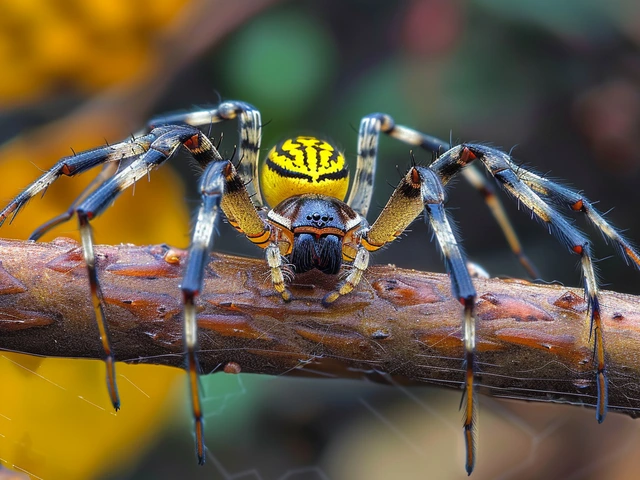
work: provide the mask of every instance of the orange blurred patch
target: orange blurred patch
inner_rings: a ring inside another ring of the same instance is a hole
[[[104,366],[101,361],[69,359],[45,359],[18,354],[2,353],[0,357],[0,372],[5,393],[0,404],[0,449],[5,466],[14,470],[27,472],[35,478],[53,478],[78,479],[95,478],[114,469],[114,464],[124,470],[142,454],[161,428],[169,404],[167,400],[177,378],[184,374],[181,370],[169,367],[117,364],[117,378],[123,405],[121,410],[115,413],[110,403],[104,381]]]
[[[44,1],[40,0],[22,0],[18,2],[4,2],[0,22],[0,65],[4,74],[0,77],[0,106],[16,106],[37,100],[62,89],[80,91],[89,94],[114,84],[120,84],[147,73],[157,57],[158,38],[190,0],[165,0],[145,2],[143,12],[127,0],[114,0],[107,2],[88,2],[81,0]]]
[[[105,372],[103,362],[36,358],[23,355],[4,353],[0,358],[0,376],[5,394],[0,402],[0,451],[7,467],[26,471],[43,478],[92,478],[112,467],[115,457],[119,466],[132,463],[161,426],[162,410],[176,377],[182,375],[181,370],[161,367],[117,365],[118,381],[123,407],[116,415],[110,404],[104,380]],[[182,246],[188,245],[189,215],[185,204],[183,186],[170,167],[166,166],[151,175],[151,181],[141,181],[136,186],[134,195],[126,191],[105,214],[94,222],[96,243],[167,243]],[[43,199],[38,198],[30,202],[10,226],[5,224],[0,232],[5,237],[26,238],[35,227],[63,211],[92,179],[94,174],[89,173],[76,178],[62,178],[52,186]],[[4,180],[2,200],[6,200],[35,179],[41,172],[23,153],[0,163],[0,173]],[[45,240],[61,235],[78,238],[76,221],[72,220],[46,236]],[[43,159],[40,168],[50,164],[52,160]],[[135,438],[135,449],[130,445]]]
[[[105,372],[103,362],[35,358],[23,355],[4,353],[0,358],[0,377],[6,394],[0,402],[0,451],[7,467],[26,471],[43,478],[91,478],[113,466],[113,458],[120,466],[133,462],[162,424],[162,410],[176,377],[183,374],[180,370],[161,367],[117,365],[118,381],[123,407],[116,415],[110,404],[104,379]],[[166,243],[184,247],[188,244],[189,213],[184,200],[183,184],[168,165],[150,175],[150,181],[141,180],[135,187],[135,195],[130,191],[125,192],[104,215],[93,221],[96,243]],[[44,198],[34,198],[10,225],[3,226],[0,233],[4,237],[27,238],[33,229],[50,218],[64,211],[98,171],[73,178],[62,177],[51,187]],[[0,175],[3,179],[2,201],[7,201],[36,178],[57,159],[48,155],[43,158],[31,157],[30,152],[21,147],[21,139],[3,146],[0,165]],[[44,237],[46,241],[61,235],[78,239],[77,226],[74,219]],[[54,154],[60,149],[53,138],[50,150]],[[79,136],[79,141],[94,141],[97,145],[101,140]],[[134,438],[136,447],[130,447]]]
[[[162,410],[176,377],[183,375],[180,370],[160,367],[117,365],[118,381],[123,408],[116,414],[110,404],[104,379],[105,374],[103,362],[36,358],[22,355],[4,353],[0,358],[0,376],[5,394],[0,402],[0,450],[4,465],[18,471],[26,471],[42,478],[93,478],[113,467],[115,458],[118,465],[126,466],[134,461],[161,426]],[[96,243],[166,243],[182,247],[189,243],[189,212],[184,201],[184,186],[168,164],[150,175],[150,181],[142,180],[132,189],[123,193],[106,213],[93,222]],[[40,138],[30,145],[28,132],[0,148],[1,204],[8,201],[54,163],[60,156],[69,154],[64,145],[70,142],[79,150],[101,144],[105,141],[95,136],[106,129],[88,124],[84,129]],[[63,177],[54,183],[43,198],[34,198],[20,213],[12,224],[5,224],[0,231],[3,237],[26,239],[37,226],[66,210],[97,173],[99,169],[74,178]],[[50,240],[58,236],[78,237],[76,220],[72,219],[45,236],[43,240]]]

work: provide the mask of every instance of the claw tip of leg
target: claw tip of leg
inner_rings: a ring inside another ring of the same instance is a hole
[[[327,307],[337,300],[339,298],[340,294],[337,292],[330,292],[323,297],[322,302],[323,306]]]

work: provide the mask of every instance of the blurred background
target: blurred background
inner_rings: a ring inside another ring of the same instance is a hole
[[[0,199],[5,203],[63,155],[123,139],[140,129],[151,115],[214,105],[222,99],[240,99],[254,104],[263,112],[263,151],[290,134],[309,133],[332,139],[355,165],[357,127],[362,116],[377,111],[389,113],[399,122],[448,140],[484,142],[508,151],[520,162],[582,191],[631,239],[640,240],[637,206],[640,201],[640,4],[633,0],[545,0],[518,2],[502,0],[311,1],[245,0],[236,2],[189,0],[85,2],[81,0],[0,0]],[[387,479],[465,478],[458,393],[425,388],[406,389],[327,379],[323,381],[212,374],[204,378],[209,456],[205,467],[196,466],[183,372],[173,368],[119,365],[118,373],[123,406],[116,416],[110,409],[101,362],[44,359],[5,353],[0,358],[3,397],[0,403],[0,459],[3,465],[39,478]],[[593,411],[566,406],[514,403],[483,398],[480,405],[479,455],[474,478],[633,478],[639,469],[640,428],[629,418],[611,414],[602,426],[596,424]],[[191,213],[198,203],[195,174],[186,155],[180,155],[122,197],[94,224],[97,243],[163,243],[187,247]],[[449,188],[449,212],[456,221],[468,256],[495,276],[525,277],[479,195],[462,181]],[[507,198],[502,197],[526,251],[545,279],[577,287],[581,281],[577,260]],[[12,225],[3,226],[1,236],[26,239],[35,227],[64,210],[93,177],[86,175],[57,182],[43,199],[34,199]],[[373,257],[373,262],[431,271],[444,271],[425,224],[416,221],[407,237]],[[624,262],[581,217],[575,223],[592,234],[603,288],[640,294],[640,274]],[[382,138],[372,221],[409,164],[409,147]],[[218,248],[226,252],[261,255],[226,225]],[[215,140],[224,132],[221,151],[230,155],[236,143],[235,124],[212,128]],[[78,237],[74,221],[44,238]],[[415,150],[417,161],[430,162],[432,154]]]

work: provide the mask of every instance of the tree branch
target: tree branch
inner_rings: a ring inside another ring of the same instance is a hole
[[[384,266],[371,267],[358,290],[326,309],[319,301],[337,279],[313,271],[297,277],[291,289],[296,299],[287,305],[272,289],[264,260],[215,255],[208,266],[205,287],[199,300],[200,356],[203,371],[249,372],[276,375],[285,374],[367,378],[405,383],[427,383],[459,388],[462,382],[461,306],[450,297],[448,276]],[[477,344],[480,391],[501,397],[595,405],[595,384],[586,307],[582,290],[553,285],[537,285],[515,280],[477,279]],[[80,245],[66,238],[47,243],[0,240],[0,348],[38,355],[101,358],[102,354],[92,311]],[[182,366],[181,297],[179,287],[186,252],[163,246],[122,246],[97,246],[97,261],[114,348],[117,360]],[[610,410],[637,416],[640,410],[640,297],[612,292],[601,292],[608,366]]]

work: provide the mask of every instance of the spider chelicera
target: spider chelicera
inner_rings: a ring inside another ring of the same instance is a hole
[[[73,176],[102,164],[103,170],[67,212],[37,229],[30,239],[36,239],[51,228],[75,215],[78,219],[84,257],[87,265],[92,302],[104,351],[109,395],[116,411],[120,405],[115,378],[115,359],[111,348],[95,260],[91,220],[102,212],[127,188],[169,159],[182,145],[204,170],[200,183],[201,202],[191,241],[186,269],[181,287],[184,307],[184,336],[186,363],[195,427],[196,448],[199,464],[205,461],[203,416],[199,389],[196,300],[202,289],[205,266],[214,243],[214,233],[222,211],[231,225],[264,250],[274,288],[286,302],[293,300],[284,278],[289,267],[294,274],[316,269],[328,274],[338,274],[346,262],[352,268],[322,300],[327,307],[356,288],[368,267],[369,254],[397,238],[424,211],[439,244],[451,281],[452,294],[461,304],[465,372],[464,387],[464,433],[466,445],[466,471],[471,474],[475,460],[474,420],[476,407],[474,387],[475,305],[476,294],[467,265],[444,211],[444,186],[460,172],[484,196],[515,254],[532,278],[538,276],[522,252],[520,245],[491,187],[476,166],[480,162],[502,187],[544,224],[572,252],[580,256],[588,305],[588,320],[594,339],[594,362],[597,397],[596,418],[601,423],[607,412],[607,384],[604,344],[597,283],[589,241],[558,210],[580,211],[616,246],[622,256],[640,269],[640,257],[634,248],[611,226],[584,196],[514,164],[509,154],[480,144],[463,144],[452,147],[439,139],[397,124],[389,115],[377,113],[363,117],[359,128],[356,170],[348,197],[349,175],[344,157],[332,144],[314,137],[295,137],[280,143],[269,152],[262,170],[258,171],[262,121],[258,110],[245,102],[227,101],[212,109],[167,115],[153,119],[143,132],[126,141],[65,157],[23,191],[0,212],[0,225],[20,210],[26,202],[63,175]],[[439,156],[428,166],[412,165],[377,218],[370,226],[366,219],[372,196],[379,136],[381,132],[408,144],[432,151]],[[238,165],[222,157],[210,139],[196,127],[237,118],[240,137]]]

